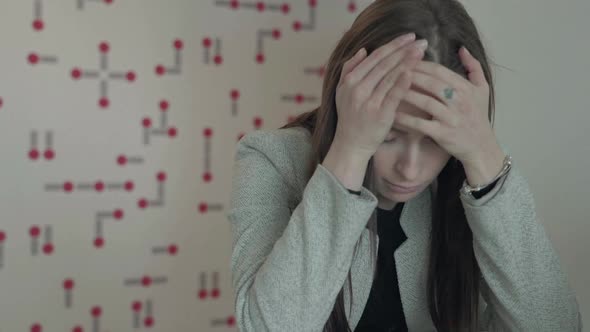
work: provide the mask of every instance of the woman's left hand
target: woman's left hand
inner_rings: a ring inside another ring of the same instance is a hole
[[[480,63],[463,46],[459,52],[460,58],[468,73],[469,80],[441,65],[433,62],[420,61],[414,69],[412,84],[425,92],[423,93],[410,89],[404,97],[405,101],[432,115],[432,120],[423,119],[401,112],[396,113],[395,121],[401,125],[415,130],[431,137],[444,149],[465,165],[481,165],[492,155],[497,156],[502,152],[488,119],[489,95],[489,87]]]

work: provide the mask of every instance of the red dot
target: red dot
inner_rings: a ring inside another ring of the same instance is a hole
[[[296,94],[295,97],[295,102],[299,104],[303,102],[304,100],[304,96],[301,94]]]
[[[159,104],[159,106],[162,112],[163,111],[167,111],[167,110],[169,107],[169,102],[165,100],[162,100]]]
[[[108,98],[104,97],[100,98],[99,102],[99,106],[102,108],[107,108],[109,106],[109,102]]]
[[[6,238],[6,235],[4,231],[0,231],[0,242],[4,242]]]
[[[106,42],[101,42],[99,45],[99,49],[101,53],[105,53],[109,52],[109,48],[110,48],[108,43]]]
[[[3,104],[3,100],[0,96],[0,108],[2,108]]]
[[[37,226],[32,226],[31,228],[30,226],[29,232],[30,236],[34,238],[38,237],[40,234],[40,228]]]
[[[237,9],[239,7],[239,3],[238,0],[231,0],[230,3],[230,7],[233,9]]]
[[[44,28],[44,23],[41,19],[37,19],[33,21],[33,26],[34,30],[40,31],[41,30]]]
[[[171,127],[168,129],[168,133],[169,137],[176,137],[177,135],[177,129],[175,127]]]
[[[173,255],[177,255],[176,254],[178,250],[178,246],[173,244],[169,246],[168,249],[169,254]]]
[[[97,181],[94,186],[96,191],[101,192],[104,190],[104,183],[101,181]]]
[[[200,203],[199,206],[199,212],[202,213],[206,213],[208,209],[208,205],[205,203]]]
[[[55,154],[53,150],[49,149],[47,149],[44,154],[45,158],[48,160],[52,160],[54,158]]]
[[[64,289],[69,290],[73,289],[74,287],[74,281],[71,279],[65,279],[63,283],[63,285]]]
[[[142,303],[139,301],[134,301],[131,306],[133,311],[138,312],[140,311],[142,307]]]
[[[71,192],[73,190],[73,186],[72,182],[67,181],[67,182],[64,183],[63,186],[64,191],[69,192]]]
[[[298,31],[302,29],[302,23],[299,21],[295,21],[293,24],[293,29],[296,31]]]
[[[257,9],[259,12],[263,12],[265,10],[265,6],[264,2],[260,2],[262,1],[258,2],[257,3]]]
[[[279,29],[273,29],[272,34],[273,38],[275,39],[279,39],[281,37],[281,33]]]
[[[261,127],[263,122],[262,118],[258,117],[255,117],[254,120],[254,127],[257,128]]]
[[[236,100],[239,99],[240,95],[239,91],[236,89],[232,89],[230,92],[230,97],[232,100]]]
[[[164,74],[165,74],[165,67],[162,65],[157,65],[155,69],[156,74],[160,76]]]
[[[223,59],[221,55],[217,55],[215,56],[214,57],[214,61],[216,65],[218,65],[222,64],[223,60]]]
[[[212,42],[210,38],[204,38],[202,42],[202,43],[205,48],[209,48],[211,46]]]
[[[83,332],[83,328],[81,326],[77,326],[73,328],[72,331],[73,332]]]
[[[124,186],[126,191],[132,191],[134,187],[134,183],[132,181],[129,181],[125,182]]]
[[[350,2],[352,3],[349,3],[348,8],[349,11],[351,12],[355,12],[356,10],[356,4],[354,2]]]
[[[105,0],[103,1],[107,4],[112,4],[113,0]]]
[[[290,8],[289,4],[286,3],[281,6],[281,9],[284,14],[288,14],[290,10]]]
[[[125,165],[127,162],[127,158],[123,155],[119,155],[117,159],[117,163],[120,165]]]
[[[91,309],[91,315],[94,317],[100,317],[102,313],[102,311],[101,307],[97,306],[96,306]]]
[[[256,61],[259,63],[263,63],[265,61],[265,57],[264,54],[260,53],[256,55]]]
[[[214,288],[212,291],[212,297],[214,298],[218,298],[220,294],[220,290],[218,288]]]
[[[150,316],[149,316],[145,318],[144,322],[145,326],[150,327],[152,327],[154,324],[154,318]]]
[[[199,291],[198,295],[200,299],[203,299],[207,297],[207,291],[203,289]]]
[[[30,53],[28,57],[28,61],[32,64],[37,64],[39,61],[39,57],[38,55],[34,53]]]
[[[144,276],[141,281],[141,282],[144,287],[148,287],[150,286],[152,281],[150,277],[148,276]]]
[[[209,172],[205,172],[203,175],[203,180],[206,182],[210,182],[212,179],[212,174]]]
[[[212,136],[213,132],[211,128],[207,128],[205,129],[204,130],[204,136],[208,138]]]
[[[157,180],[160,182],[162,182],[166,180],[166,173],[162,171],[157,173]]]
[[[123,210],[121,209],[116,209],[113,213],[113,217],[118,220],[122,219],[124,214]]]
[[[34,149],[31,149],[29,152],[29,158],[33,160],[34,160],[38,159],[39,155],[39,154],[38,150]]]
[[[71,74],[72,78],[75,79],[79,79],[81,77],[82,73],[83,72],[79,69],[77,68],[73,68],[75,69],[72,69]]]
[[[143,198],[139,200],[138,203],[139,208],[144,209],[148,206],[148,201],[144,198]]]
[[[177,38],[174,42],[174,47],[179,50],[181,50],[183,48],[183,44],[182,40],[178,39]]]
[[[143,127],[147,128],[151,127],[151,119],[146,117],[146,118],[143,119],[142,122]]]
[[[310,7],[316,7],[317,5],[317,0],[309,0],[309,3]]]
[[[135,81],[136,77],[136,76],[135,72],[131,71],[128,71],[126,75],[126,79],[130,82],[131,82]]]
[[[54,246],[50,243],[46,243],[43,247],[43,252],[48,255],[49,255],[53,252],[54,248]]]
[[[104,246],[104,239],[101,237],[97,237],[96,239],[95,237],[94,243],[95,247],[99,248]]]
[[[33,332],[42,332],[42,326],[40,324],[36,323],[32,325],[30,331]]]
[[[235,324],[235,320],[234,316],[230,316],[229,318],[228,316],[227,323],[230,326],[234,326]]]

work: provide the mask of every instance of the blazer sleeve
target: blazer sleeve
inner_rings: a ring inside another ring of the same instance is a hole
[[[482,274],[480,283],[481,293],[487,304],[479,326],[483,331],[582,331],[582,324],[579,306],[562,267],[557,254],[536,214],[533,196],[528,184],[514,163],[511,170],[498,181],[491,191],[477,199],[461,192],[460,196],[473,236],[474,253]]]
[[[291,211],[288,203],[293,194],[293,189],[277,167],[279,163],[269,149],[280,142],[266,137],[261,133],[254,132],[244,136],[237,146],[232,183],[231,206],[227,215],[231,225],[233,241],[231,259],[232,282],[235,299],[236,322],[240,331],[321,331],[329,317],[338,294],[345,282],[352,262],[354,247],[377,204],[377,198],[363,186],[360,195],[352,195],[331,172],[320,163],[304,189],[301,200]]]

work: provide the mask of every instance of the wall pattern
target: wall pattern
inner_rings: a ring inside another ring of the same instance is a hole
[[[225,212],[231,187],[232,165],[236,143],[247,131],[279,127],[295,115],[315,107],[320,101],[324,64],[340,36],[369,1],[335,0],[246,1],[155,0],[4,0],[0,2],[0,151],[2,158],[0,200],[0,332],[27,331],[35,332],[196,331],[236,331],[230,271],[231,235]]]

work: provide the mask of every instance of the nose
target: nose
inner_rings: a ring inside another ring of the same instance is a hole
[[[395,165],[396,170],[400,177],[399,180],[405,183],[413,183],[413,184],[417,182],[417,177],[419,173],[419,166],[418,168],[419,160],[419,152],[417,148],[407,148],[400,156]]]

